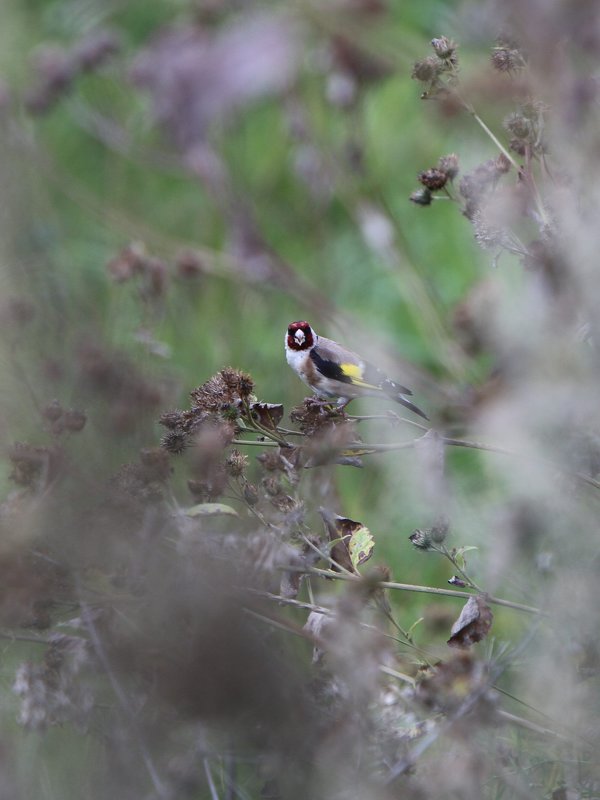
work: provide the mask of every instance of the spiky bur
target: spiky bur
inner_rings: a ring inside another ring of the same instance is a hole
[[[190,409],[182,411],[176,410],[164,413],[159,420],[160,424],[168,430],[161,440],[162,446],[172,454],[181,454],[200,433],[212,432],[224,449],[240,430],[239,421],[248,416],[249,403],[254,387],[252,379],[248,374],[229,368],[225,368],[191,392],[192,404]]]
[[[431,40],[431,46],[435,55],[430,55],[416,62],[413,66],[411,77],[424,84],[426,88],[421,95],[422,99],[427,99],[445,97],[453,88],[456,82],[456,77],[459,66],[456,43],[447,37],[441,36]]]
[[[434,193],[447,188],[447,184],[452,182],[459,172],[459,162],[457,154],[450,154],[439,158],[437,165],[419,173],[417,177],[424,188],[416,190],[411,194],[409,199],[415,204],[426,206],[430,205],[434,197]],[[446,195],[449,193],[446,189]]]
[[[510,37],[506,36],[499,36],[492,50],[491,57],[492,66],[499,72],[513,74],[525,68],[527,64],[527,59],[516,41]]]

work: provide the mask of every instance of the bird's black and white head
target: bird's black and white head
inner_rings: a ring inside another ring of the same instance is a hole
[[[307,321],[297,321],[292,323],[288,327],[286,337],[286,348],[299,352],[309,350],[315,345],[316,335]]]

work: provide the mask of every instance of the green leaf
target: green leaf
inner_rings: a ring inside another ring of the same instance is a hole
[[[374,548],[374,540],[369,530],[361,522],[345,518],[321,508],[320,513],[325,523],[329,538],[331,558],[344,569],[358,574],[357,566],[368,560],[371,556]]]
[[[420,623],[424,621],[424,617],[419,617],[419,618],[415,620],[406,633],[411,637],[413,632]]]
[[[375,543],[373,537],[368,528],[364,526],[360,525],[360,527],[356,528],[352,534],[348,543],[348,548],[353,567],[356,571],[358,566],[366,562],[372,555]]]
[[[455,549],[454,554],[454,558],[457,565],[462,569],[464,569],[466,565],[466,561],[464,557],[464,553],[474,550],[478,550],[478,547],[474,546],[463,546]]]
[[[190,508],[185,512],[187,516],[194,518],[199,517],[207,517],[225,515],[239,517],[238,512],[230,506],[220,503],[211,503],[209,502],[196,505]]]

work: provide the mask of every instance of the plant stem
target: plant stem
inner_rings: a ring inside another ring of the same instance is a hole
[[[467,601],[472,593],[442,588],[383,581],[377,584],[382,588],[421,593],[424,593],[461,598]],[[286,565],[280,568],[286,571],[309,573],[336,580],[342,580],[359,582],[364,579],[359,576],[354,576],[314,567],[301,567],[293,565]],[[545,616],[545,612],[535,607],[487,595],[488,602],[497,605],[532,614]]]

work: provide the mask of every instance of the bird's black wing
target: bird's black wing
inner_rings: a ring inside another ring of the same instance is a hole
[[[310,352],[310,357],[316,368],[321,375],[326,378],[350,384],[352,383],[352,379],[349,375],[345,374],[340,364],[321,355],[321,354],[316,346]]]

